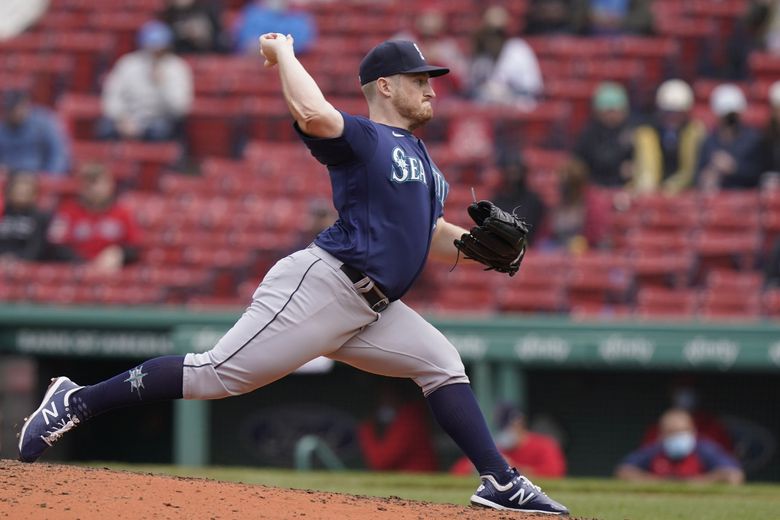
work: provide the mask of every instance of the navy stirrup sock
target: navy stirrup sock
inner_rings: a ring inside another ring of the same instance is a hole
[[[179,399],[183,398],[183,368],[184,356],[165,356],[151,359],[131,369],[95,385],[87,386],[73,394],[70,399],[71,407],[75,408],[80,418],[85,420],[110,410],[147,402]]]
[[[491,474],[502,485],[507,483],[512,479],[513,474],[507,463],[496,447],[470,385],[463,383],[442,386],[427,396],[427,400],[436,420],[474,464],[480,475]]]

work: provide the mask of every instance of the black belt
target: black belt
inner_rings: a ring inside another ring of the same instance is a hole
[[[374,281],[365,274],[346,264],[342,264],[340,268],[353,283],[356,290],[365,298],[372,310],[376,312],[381,312],[385,310],[389,304],[389,300],[386,295],[382,292]]]

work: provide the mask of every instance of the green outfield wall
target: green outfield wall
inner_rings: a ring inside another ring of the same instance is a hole
[[[466,364],[476,392],[489,418],[497,401],[512,401],[533,409],[541,402],[570,415],[584,406],[577,398],[588,394],[581,386],[565,390],[555,381],[585,381],[581,384],[602,389],[603,396],[591,395],[589,399],[601,399],[621,393],[641,401],[643,394],[631,394],[632,380],[648,387],[641,391],[659,393],[652,407],[661,408],[663,388],[652,390],[677,373],[696,374],[718,391],[715,381],[730,380],[743,388],[756,381],[773,381],[762,391],[767,410],[758,415],[777,413],[780,372],[780,323],[766,322],[739,324],[704,322],[576,322],[564,317],[503,316],[494,318],[430,317],[431,321],[455,344]],[[50,370],[66,361],[81,360],[118,366],[161,355],[208,350],[240,316],[240,311],[200,312],[171,308],[65,308],[0,305],[0,359],[31,359]],[[222,412],[213,403],[180,401],[173,405],[171,456],[179,464],[206,464],[222,456],[215,452],[214,412],[219,418]],[[320,393],[339,385],[332,377],[322,376]],[[592,437],[600,424],[586,421],[584,427]],[[600,415],[598,407],[584,415],[584,419]],[[635,409],[622,415],[638,421]]]

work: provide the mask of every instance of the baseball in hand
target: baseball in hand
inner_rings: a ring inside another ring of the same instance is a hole
[[[277,54],[280,49],[280,46],[286,45],[288,38],[292,44],[292,37],[289,35],[286,36],[280,33],[268,33],[262,35],[259,39],[261,53],[265,59],[264,65],[267,67],[271,67],[277,64]]]

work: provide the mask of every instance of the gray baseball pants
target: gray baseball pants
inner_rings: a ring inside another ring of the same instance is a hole
[[[317,246],[311,246],[279,261],[266,275],[253,295],[253,301],[238,321],[209,352],[187,355],[184,360],[183,393],[185,399],[214,399],[247,393],[283,377],[314,358],[322,356],[346,363],[364,371],[380,375],[413,379],[426,395],[444,385],[469,382],[457,350],[440,332],[400,300],[392,302],[381,314],[373,311],[340,268],[342,262]]]

